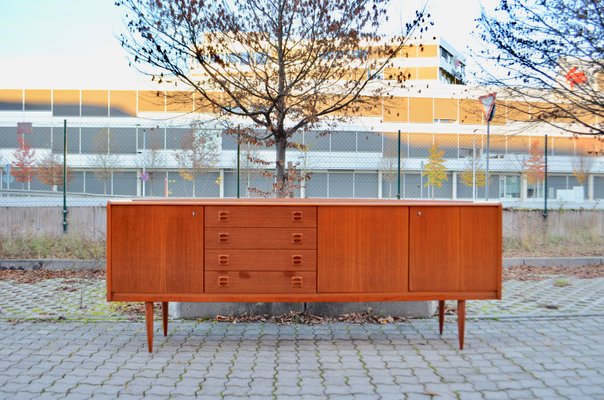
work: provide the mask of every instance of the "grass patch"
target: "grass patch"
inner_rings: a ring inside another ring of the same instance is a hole
[[[8,235],[0,236],[0,258],[7,259],[47,259],[51,258],[96,260],[105,259],[105,240],[95,240],[73,235],[63,235],[59,236],[49,235],[16,236]]]
[[[563,278],[559,278],[554,281],[554,286],[557,287],[565,287],[570,285],[570,283],[567,279]]]

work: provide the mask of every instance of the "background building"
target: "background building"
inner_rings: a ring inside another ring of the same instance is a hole
[[[102,200],[109,196],[231,197],[237,196],[237,138],[226,134],[212,110],[199,107],[194,94],[161,88],[135,90],[25,89],[0,89],[0,163],[6,167],[0,170],[2,202],[34,203],[59,193],[61,184],[52,184],[39,173],[23,183],[13,179],[8,165],[15,162],[15,153],[22,138],[32,148],[38,171],[42,161],[51,159],[63,163],[63,122],[67,121],[67,161],[70,171],[67,187],[71,201],[98,196]],[[401,198],[485,199],[484,174],[486,159],[486,126],[478,97],[488,91],[464,85],[464,58],[445,41],[440,40],[407,48],[379,78],[390,80],[402,71],[409,78],[404,87],[392,88],[391,95],[371,102],[360,114],[330,132],[301,132],[293,140],[305,146],[288,151],[288,161],[309,178],[296,191],[296,196],[321,197],[396,198],[398,193],[398,131],[401,130]],[[541,205],[545,195],[555,204],[594,207],[604,198],[604,152],[601,139],[590,137],[575,138],[549,126],[520,118],[501,107],[491,125],[489,199],[501,199],[508,205]],[[250,158],[273,161],[274,150],[243,145],[241,151],[240,196],[261,196],[273,183],[261,164],[250,162]],[[205,160],[187,166],[185,143],[191,139],[191,132],[204,139]],[[441,151],[446,173],[439,186],[427,184],[431,150],[433,159]],[[542,171],[547,157],[548,186],[546,194]],[[515,99],[497,99],[502,104]],[[547,153],[543,150],[547,133]]]

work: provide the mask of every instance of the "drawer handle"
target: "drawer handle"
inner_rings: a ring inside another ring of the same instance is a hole
[[[291,281],[292,287],[297,288],[301,288],[303,285],[303,277],[299,276],[295,276],[291,278]]]
[[[218,220],[221,222],[226,222],[228,221],[229,213],[228,211],[219,211],[218,214]]]
[[[219,243],[222,244],[227,244],[230,242],[229,233],[219,233]]]
[[[229,255],[219,255],[218,257],[218,261],[220,265],[228,265],[229,263]]]
[[[302,263],[302,255],[293,255],[292,258],[292,264],[295,265],[301,265]]]
[[[299,211],[295,211],[293,212],[292,213],[292,221],[295,222],[303,222],[303,212]]]
[[[292,243],[295,244],[301,244],[302,242],[303,234],[301,233],[293,233],[292,236]]]
[[[227,276],[219,276],[218,279],[218,286],[221,287],[229,287],[229,277]]]

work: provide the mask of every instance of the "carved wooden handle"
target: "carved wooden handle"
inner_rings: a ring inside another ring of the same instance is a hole
[[[230,241],[229,233],[219,233],[219,243],[222,244],[228,244]]]
[[[218,257],[218,261],[220,265],[228,265],[229,263],[229,255],[219,255]]]
[[[302,222],[303,220],[303,212],[299,211],[296,211],[292,212],[292,221],[295,222]]]
[[[302,243],[303,235],[302,233],[293,233],[292,236],[292,243],[295,244],[300,244]]]
[[[291,278],[292,287],[297,288],[301,288],[303,285],[303,277],[299,276],[295,276]]]
[[[219,211],[218,214],[218,220],[221,222],[228,222],[229,212],[227,211]]]
[[[292,255],[292,265],[301,265],[302,263],[302,255]]]
[[[218,279],[218,286],[221,287],[229,287],[229,277],[227,276],[219,276]]]

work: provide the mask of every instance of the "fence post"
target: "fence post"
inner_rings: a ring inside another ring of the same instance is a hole
[[[547,134],[545,134],[545,138],[544,151],[545,157],[544,162],[545,160],[544,171],[544,203],[543,218],[547,220],[548,214],[547,206],[548,192],[548,154]]]
[[[397,149],[398,147],[397,158],[398,162],[397,173],[397,199],[401,199],[401,131],[399,128],[398,132]]]
[[[66,158],[67,150],[67,122],[65,118],[64,123],[64,127],[63,131],[64,135],[63,142],[63,223],[62,221],[63,227],[63,233],[66,234],[68,229],[67,214],[68,214],[67,205],[67,199],[66,195],[67,193],[66,182],[67,184],[66,176],[67,162]]]

